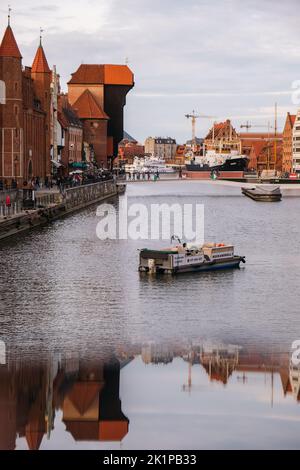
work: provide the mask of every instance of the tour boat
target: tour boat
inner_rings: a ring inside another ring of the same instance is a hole
[[[180,243],[179,245],[170,248],[158,250],[148,249],[144,249],[140,250],[140,256],[139,271],[151,274],[159,273],[168,274],[172,274],[192,272],[201,272],[228,269],[239,268],[241,263],[245,263],[245,257],[234,255],[234,245],[224,244],[206,243],[202,245],[184,244]]]
[[[165,160],[157,157],[147,157],[143,158],[135,157],[133,163],[134,164],[129,164],[125,165],[125,172],[132,174],[136,173],[143,174],[148,174],[146,173],[155,174],[157,173],[162,174],[166,174],[173,173],[176,171],[171,167],[166,166]]]
[[[257,186],[253,188],[249,188],[243,187],[241,189],[243,194],[248,197],[256,201],[263,202],[276,202],[281,201],[282,197],[282,194],[279,186],[274,187],[266,186]]]

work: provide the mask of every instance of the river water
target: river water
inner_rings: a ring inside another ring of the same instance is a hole
[[[203,204],[205,213],[205,237],[206,241],[234,243],[237,254],[246,256],[247,264],[239,270],[161,278],[141,276],[138,272],[138,249],[147,246],[155,248],[167,243],[153,240],[100,240],[96,234],[98,220],[96,206],[0,245],[0,448],[80,449],[189,448],[299,448],[300,415],[299,406],[300,370],[291,370],[289,352],[293,341],[300,339],[299,292],[300,264],[300,199],[290,191],[280,204],[257,203],[241,195],[239,188],[205,182],[158,182],[128,184],[127,195],[129,203],[156,204]],[[113,199],[112,204],[118,212],[119,202]]]

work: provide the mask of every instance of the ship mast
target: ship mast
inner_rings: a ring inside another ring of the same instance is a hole
[[[275,103],[275,118],[274,135],[274,167],[275,173],[276,175],[277,159],[277,103]]]

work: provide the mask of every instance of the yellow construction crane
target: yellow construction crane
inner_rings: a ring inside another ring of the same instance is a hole
[[[187,114],[184,116],[188,119],[191,119],[192,123],[192,148],[194,152],[196,148],[196,120],[200,118],[204,118],[211,119],[215,118],[215,116],[210,116],[206,115],[196,114],[195,110],[193,110],[191,114]]]

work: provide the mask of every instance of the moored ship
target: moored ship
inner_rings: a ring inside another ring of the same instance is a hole
[[[209,243],[199,245],[185,244],[186,243],[169,248],[160,250],[144,249],[140,250],[140,256],[139,271],[154,274],[160,273],[165,274],[174,274],[192,272],[201,272],[217,270],[239,268],[241,263],[245,263],[245,256],[235,256],[233,245]]]
[[[242,172],[246,171],[249,162],[249,158],[245,155],[241,155],[236,151],[231,151],[230,153],[218,152],[214,150],[208,150],[204,156],[197,156],[193,157],[190,161],[186,163],[186,171],[203,172]]]
[[[157,157],[146,157],[142,158],[136,157],[134,159],[133,164],[129,164],[125,165],[125,172],[131,174],[157,174],[155,173],[164,174],[168,174],[173,173],[176,171],[171,167],[166,166],[166,162],[162,159]]]

